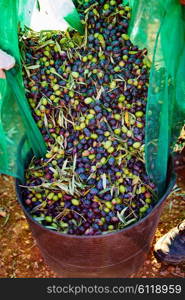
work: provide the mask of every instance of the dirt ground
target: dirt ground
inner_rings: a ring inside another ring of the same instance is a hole
[[[6,176],[0,176],[0,278],[54,278],[58,277],[45,263],[37,246],[32,236],[27,223],[19,205],[17,202],[14,189],[14,183],[13,179]],[[185,218],[185,195],[185,191],[179,189],[179,191],[171,195],[166,202],[166,204],[157,229],[151,250],[142,268],[139,273],[132,275],[132,277],[141,278],[172,278],[185,277],[185,263],[178,266],[165,266],[158,262],[153,255],[153,246],[156,240],[158,239],[170,229],[176,225]],[[179,196],[178,194],[184,195],[184,196]]]

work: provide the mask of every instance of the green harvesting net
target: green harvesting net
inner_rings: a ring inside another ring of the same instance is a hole
[[[149,57],[152,62],[148,95],[148,100],[146,116],[146,136],[145,143],[146,165],[148,173],[157,185],[160,195],[164,192],[166,180],[168,163],[169,157],[172,152],[185,120],[185,87],[184,74],[185,54],[184,50],[185,40],[184,7],[180,5],[178,0],[171,0],[147,1],[142,0],[138,1],[130,1],[133,10],[132,15],[132,20],[130,28],[130,33],[132,41],[142,47],[146,47],[148,50]]]
[[[44,155],[46,151],[46,147],[41,134],[33,119],[25,96],[21,72],[20,54],[18,44],[18,9],[19,11],[18,1],[9,0],[7,1],[0,1],[1,12],[0,33],[1,31],[0,40],[0,48],[15,57],[16,61],[16,65],[14,69],[7,72],[6,80],[2,79],[0,81],[0,172],[21,178],[23,177],[24,171],[22,162],[25,158],[29,149],[31,148],[36,156],[39,157]],[[18,153],[18,146],[23,138],[26,137],[26,141],[23,148],[22,153]],[[23,4],[23,1],[19,2]]]

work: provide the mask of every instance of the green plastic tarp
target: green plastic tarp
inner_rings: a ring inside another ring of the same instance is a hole
[[[164,193],[167,175],[169,157],[173,153],[173,149],[182,128],[185,122],[185,34],[185,7],[179,4],[179,0],[152,0],[148,1],[142,0],[137,1],[131,0],[130,4],[132,8],[132,18],[130,26],[130,35],[132,42],[143,48],[147,48],[149,57],[152,63],[151,67],[147,106],[146,116],[145,143],[145,156],[147,172],[156,184],[160,195]]]

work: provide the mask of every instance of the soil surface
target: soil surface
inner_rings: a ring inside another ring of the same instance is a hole
[[[5,176],[0,176],[0,241],[0,278],[54,278],[58,277],[45,263],[37,246],[35,241],[32,236],[23,213],[16,199],[14,187],[14,181],[12,178]],[[150,252],[141,270],[136,274],[132,275],[132,277],[139,278],[169,278],[185,277],[185,263],[178,266],[166,266],[158,262],[153,255],[153,247],[155,243],[160,237],[182,221],[185,217],[185,190],[182,184],[182,180],[179,176],[178,185],[179,187],[177,191],[172,193],[168,198],[158,226]]]

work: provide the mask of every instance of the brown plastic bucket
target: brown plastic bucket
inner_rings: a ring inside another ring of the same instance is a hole
[[[51,268],[54,271],[63,277],[70,278],[82,278],[86,277],[105,278],[121,278],[126,277],[138,271],[143,264],[149,251],[152,240],[157,227],[164,203],[174,184],[174,181],[171,181],[164,196],[160,200],[151,213],[142,220],[131,226],[118,232],[97,236],[76,236],[63,234],[47,229],[32,219],[22,204],[21,188],[17,179],[16,184],[17,196],[25,214],[34,237],[46,262]]]
[[[16,179],[16,191],[19,202],[25,214],[31,230],[39,248],[46,262],[51,268],[55,272],[62,277],[67,278],[83,278],[87,277],[102,278],[121,278],[128,277],[132,274],[138,271],[143,264],[149,251],[151,243],[155,233],[159,220],[165,200],[171,191],[175,183],[175,177],[169,169],[169,174],[166,187],[166,192],[153,209],[147,216],[135,224],[117,232],[108,234],[93,236],[79,236],[63,234],[48,229],[41,225],[32,218],[24,207],[23,202],[22,189],[20,186],[20,181]]]

